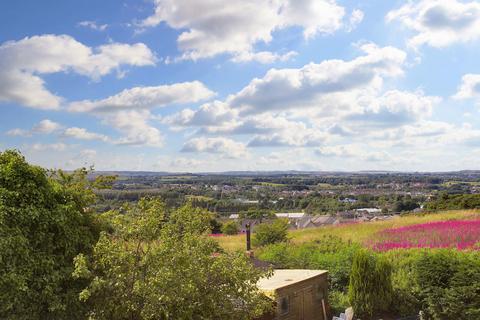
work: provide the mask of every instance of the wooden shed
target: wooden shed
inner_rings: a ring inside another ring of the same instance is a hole
[[[272,319],[279,320],[327,320],[329,313],[327,298],[328,283],[327,280],[327,271],[323,270],[279,270],[274,270],[273,275],[269,278],[261,279],[258,283],[258,287],[269,297],[275,301],[275,309],[273,314],[262,317],[262,320]]]

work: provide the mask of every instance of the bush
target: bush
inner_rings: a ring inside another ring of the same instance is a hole
[[[450,250],[438,250],[433,252],[429,252],[425,251],[416,262],[415,267],[415,284],[419,289],[418,295],[424,305],[423,310],[427,317],[433,319],[480,319],[480,255],[477,253],[467,254]]]
[[[288,220],[284,219],[277,219],[273,221],[275,222],[261,224],[255,227],[254,242],[255,246],[263,246],[276,243],[288,241],[287,233],[288,235]]]
[[[221,230],[222,233],[228,235],[234,235],[239,233],[239,228],[238,224],[234,221],[228,221],[222,225]]]
[[[279,243],[263,247],[258,253],[258,257],[262,260],[270,262],[281,268],[302,269],[300,268],[328,270],[329,282],[329,289],[346,293],[348,285],[354,253],[360,249],[360,245],[346,242],[337,237],[330,236],[326,236],[321,239],[314,242],[303,244]]]
[[[392,300],[392,291],[391,276],[392,270],[390,265],[383,257],[377,257],[365,250],[359,250],[354,257],[352,267],[348,292],[348,297],[356,316],[365,319],[371,319],[374,314],[388,310]]]

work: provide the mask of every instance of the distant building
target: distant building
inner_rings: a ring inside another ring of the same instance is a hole
[[[310,320],[327,320],[330,313],[327,299],[328,295],[328,285],[327,276],[328,272],[324,270],[274,270],[273,275],[269,278],[262,278],[257,284],[259,288],[264,294],[275,302],[275,307],[273,313],[262,317],[261,320],[295,320],[299,319]]]
[[[356,209],[357,214],[358,213],[373,214],[373,215],[377,214],[381,214],[382,210],[377,208],[359,208],[361,209]]]
[[[305,215],[306,214],[302,212],[299,212],[295,213],[275,213],[275,216],[278,218],[286,218],[290,220],[291,219],[300,219],[304,217]]]
[[[238,214],[231,214],[229,217],[229,219],[239,219],[240,215]]]

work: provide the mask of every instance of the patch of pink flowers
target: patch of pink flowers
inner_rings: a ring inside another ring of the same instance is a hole
[[[473,248],[479,250],[480,236],[480,220],[457,220],[455,221],[448,221],[434,222],[384,230],[377,234],[374,240],[369,241],[368,245],[375,250],[382,251],[386,251],[394,249],[423,248],[456,248],[460,250]]]

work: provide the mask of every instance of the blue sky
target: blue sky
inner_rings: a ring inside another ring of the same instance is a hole
[[[207,171],[245,170],[378,170],[433,171],[477,169],[480,152],[480,62],[480,1],[434,0],[413,1],[249,0],[234,2],[225,0],[23,1],[0,3],[0,149],[20,149],[29,161],[50,168],[70,169],[93,164],[97,170]]]

